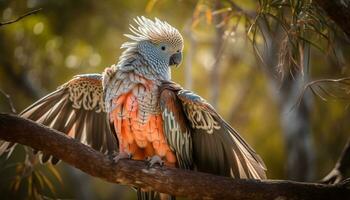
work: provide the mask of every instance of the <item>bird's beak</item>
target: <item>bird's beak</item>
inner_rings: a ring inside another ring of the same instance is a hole
[[[176,65],[177,68],[178,64],[179,66],[182,60],[182,54],[183,53],[179,52],[174,54],[170,57],[169,64],[169,66]]]

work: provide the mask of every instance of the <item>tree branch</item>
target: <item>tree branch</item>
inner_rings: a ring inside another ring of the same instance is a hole
[[[325,10],[329,17],[344,31],[349,38],[350,38],[350,1],[348,0],[316,0],[315,2],[321,7]]]
[[[289,181],[271,180],[260,181],[258,180],[243,180],[217,176],[203,173],[172,168],[162,167],[147,168],[145,162],[129,160],[121,160],[118,164],[114,164],[109,157],[57,131],[23,118],[7,114],[0,114],[0,139],[27,145],[38,150],[42,150],[59,158],[71,165],[91,175],[105,180],[110,182],[117,183],[139,187],[149,190],[153,190],[178,196],[186,196],[195,199],[201,199],[205,198],[210,199],[277,199],[342,199],[350,198],[350,188],[348,184],[340,184],[332,185],[305,183]]]
[[[19,21],[24,18],[30,15],[36,14],[37,13],[43,9],[41,8],[31,11],[28,12],[15,19],[5,22],[0,22],[0,26],[8,25]]]

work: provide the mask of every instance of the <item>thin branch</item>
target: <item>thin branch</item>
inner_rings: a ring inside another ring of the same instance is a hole
[[[349,38],[350,38],[350,8],[349,10],[350,5],[350,1],[342,0],[331,0],[333,1],[325,0],[315,0],[316,4],[323,8],[330,18],[344,31]]]
[[[15,108],[10,95],[5,92],[1,89],[0,88],[0,93],[6,98],[10,107],[12,113],[14,114],[18,113],[17,112]]]
[[[293,109],[298,106],[300,105],[300,103],[304,96],[307,90],[307,89],[311,88],[310,89],[315,95],[320,97],[322,100],[326,100],[326,98],[314,91],[313,86],[323,83],[335,83],[346,84],[350,85],[350,83],[346,81],[350,81],[350,77],[343,77],[345,78],[333,79],[321,79],[312,81],[306,84],[302,90],[297,102],[292,108]],[[319,87],[321,87],[320,85]]]
[[[222,38],[224,34],[224,26],[218,24],[222,23],[223,19],[223,14],[219,14],[214,16],[214,22],[216,27],[215,32],[215,39],[213,45],[213,49],[214,49],[213,53],[215,58],[214,63],[210,66],[211,71],[210,80],[211,94],[210,101],[212,106],[215,107],[217,106],[218,99],[220,91],[220,79],[221,57],[223,56],[224,52],[227,42],[228,38],[227,37],[224,41]],[[221,9],[221,4],[220,0],[215,0],[214,5],[215,10]]]
[[[233,0],[227,0],[227,1],[230,5],[232,9],[236,10],[238,12],[242,13],[250,18],[254,19],[257,15],[258,14],[254,11],[252,11],[246,10],[242,8]]]
[[[335,184],[340,182],[344,180],[346,172],[350,170],[350,139],[349,139],[346,144],[343,150],[343,151],[334,167],[330,173],[323,178],[321,182],[324,183],[331,184]]]
[[[105,180],[110,182],[133,186],[142,188],[146,190],[152,190],[179,196],[185,196],[195,199],[249,199],[253,200],[262,199],[302,199],[306,200],[310,199],[350,199],[350,190],[349,183],[332,185],[276,180],[251,180],[235,179],[187,170],[183,170],[174,168],[161,167],[148,168],[144,161],[122,160],[115,165],[109,157],[59,132],[25,119],[13,115],[5,114],[0,114],[0,139],[12,142],[16,142],[45,152],[61,159],[71,165],[91,175]]]
[[[8,25],[13,23],[17,22],[26,17],[37,13],[43,9],[41,8],[31,11],[28,12],[15,19],[5,22],[0,22],[0,26]]]

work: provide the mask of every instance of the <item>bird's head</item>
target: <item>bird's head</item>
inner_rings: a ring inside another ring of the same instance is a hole
[[[121,47],[126,49],[122,55],[121,59],[130,57],[136,53],[140,55],[145,59],[152,69],[159,73],[169,73],[169,66],[177,66],[181,63],[182,59],[183,43],[183,39],[181,35],[178,30],[167,23],[156,18],[154,21],[144,17],[138,17],[134,19],[136,26],[130,25],[131,34],[124,34],[132,41],[125,42]]]

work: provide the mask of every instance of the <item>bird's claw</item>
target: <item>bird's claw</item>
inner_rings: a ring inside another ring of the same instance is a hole
[[[132,154],[126,152],[122,152],[118,154],[113,158],[113,162],[116,163],[118,163],[119,160],[124,159],[130,159],[132,158]]]
[[[149,167],[151,167],[155,165],[156,164],[160,164],[158,165],[163,166],[164,164],[164,162],[160,156],[156,155],[155,155],[151,157],[149,157],[147,158],[148,166]]]

